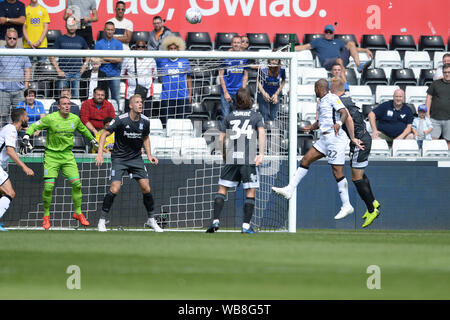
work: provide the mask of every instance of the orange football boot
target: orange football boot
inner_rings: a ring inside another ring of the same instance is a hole
[[[50,216],[44,216],[43,219],[43,227],[46,231],[47,230],[51,227],[50,220]]]
[[[89,226],[90,224],[89,222],[82,213],[78,215],[75,213],[74,212],[73,217],[74,219],[79,220],[80,223],[84,226]]]

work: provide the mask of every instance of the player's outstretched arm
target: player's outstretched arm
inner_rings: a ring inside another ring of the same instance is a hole
[[[31,169],[20,159],[15,150],[13,147],[7,146],[6,149],[7,147],[6,151],[8,155],[17,165],[21,167],[24,172],[27,176],[34,176],[34,171]]]

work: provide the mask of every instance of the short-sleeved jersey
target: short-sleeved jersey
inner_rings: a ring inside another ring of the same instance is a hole
[[[46,23],[50,24],[50,18],[47,9],[46,9],[40,5],[33,7],[29,4],[26,8],[26,19],[24,24],[28,37],[32,43],[37,42],[40,38],[44,29]],[[39,46],[39,48],[47,48],[47,37],[44,37],[43,41]],[[23,48],[30,48],[30,46],[24,37],[23,42]]]
[[[354,125],[354,132],[355,138],[360,139],[364,136],[363,135],[367,132],[363,114],[360,112],[358,108],[353,101],[350,96],[341,96],[340,99],[349,112],[349,113],[352,118]],[[349,137],[348,130],[345,124],[344,123],[343,128]]]
[[[115,132],[115,138],[114,147],[111,154],[111,159],[118,159],[126,161],[138,158],[142,156],[141,149],[143,145],[144,138],[150,134],[150,122],[148,118],[141,114],[139,121],[133,121],[130,117],[128,112],[117,117],[112,121],[110,123],[106,130],[111,133]]]
[[[445,82],[443,79],[434,81],[429,87],[426,93],[432,96],[430,110],[430,118],[437,120],[450,120],[450,83]]]
[[[244,72],[246,69],[245,65],[248,63],[248,59],[225,59],[223,63],[224,73],[224,79],[227,90],[230,95],[235,95],[242,86]]]
[[[66,35],[62,35],[56,39],[52,49],[78,50],[88,50],[88,45],[84,38],[77,35],[73,37],[70,37]],[[74,57],[59,57],[58,64],[61,70],[65,72],[65,73],[74,74],[79,72],[81,68],[82,64],[82,58]]]
[[[382,132],[388,136],[394,138],[400,135],[405,129],[407,125],[412,124],[414,117],[412,111],[404,102],[400,110],[396,109],[393,104],[393,100],[389,100],[380,104],[379,106],[373,109],[373,111],[376,117],[378,130]]]
[[[277,76],[273,76],[269,75],[268,68],[269,67],[264,67],[266,68],[261,69],[261,79],[260,81],[263,86],[264,90],[271,96],[278,90],[281,85],[282,82],[286,80],[286,75],[285,68],[281,67],[280,71]]]
[[[118,40],[114,38],[113,37],[110,41],[105,38],[102,39],[97,41],[94,48],[96,50],[123,50],[123,43]],[[106,63],[102,64],[99,70],[103,71],[109,77],[115,77],[120,76],[120,68],[121,64],[119,63]]]
[[[16,148],[16,143],[18,134],[15,126],[11,124],[7,124],[7,125],[3,127],[0,131],[0,164],[3,169],[6,169],[8,164],[9,159],[9,155],[6,153],[7,147],[11,147]]]
[[[59,111],[47,115],[47,116],[32,124],[26,132],[31,137],[36,130],[45,130],[47,131],[45,144],[46,150],[57,152],[71,151],[73,149],[74,139],[74,132],[77,131],[79,132],[90,141],[94,138],[88,129],[84,126],[79,117],[74,114],[70,113],[66,119],[62,117]]]
[[[344,105],[337,95],[329,93],[322,97],[318,103],[318,116],[319,128],[321,133],[333,131],[333,127],[336,122],[340,120],[340,115],[337,111],[345,107]]]
[[[250,110],[235,110],[226,116],[221,131],[226,134],[226,164],[247,164],[254,165],[254,160],[257,154],[257,145],[258,134],[257,129],[260,127],[264,127],[264,122],[261,113]]]
[[[189,60],[184,58],[181,58],[173,60],[168,58],[162,58],[160,59],[156,59],[157,69],[158,67],[158,72],[161,76],[162,88],[161,96],[161,100],[172,100],[187,99],[189,95],[187,84],[187,76],[191,76],[191,68]]]
[[[323,65],[326,60],[329,59],[340,57],[340,53],[343,48],[345,48],[345,44],[342,40],[338,39],[327,40],[323,38],[317,38],[310,42],[312,48],[316,50],[321,65]]]
[[[17,108],[21,108],[26,110],[28,117],[28,122],[29,124],[33,123],[37,121],[41,118],[41,114],[46,114],[44,105],[40,101],[36,100],[35,101],[33,107],[31,107],[24,101],[19,102],[19,104],[15,107]]]

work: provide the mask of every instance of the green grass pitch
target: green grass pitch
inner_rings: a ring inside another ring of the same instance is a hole
[[[0,299],[196,299],[276,299],[450,299],[450,231],[300,230],[296,234],[278,233],[259,233],[254,235],[220,232],[213,234],[194,232],[167,232],[163,233],[118,231],[105,233],[78,231],[11,231],[0,233]],[[81,289],[67,289],[67,279],[73,275],[66,272],[69,265],[79,266]],[[379,267],[379,289],[367,289],[368,278],[375,275],[367,272],[367,268],[374,265]]]

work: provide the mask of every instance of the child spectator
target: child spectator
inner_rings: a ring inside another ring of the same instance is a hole
[[[419,148],[422,148],[423,140],[432,140],[431,134],[432,128],[433,130],[432,124],[430,118],[426,117],[427,109],[426,104],[418,105],[418,117],[414,118],[412,125],[412,130],[419,146]]]
[[[114,131],[111,135],[107,136],[105,142],[104,147],[103,149],[104,153],[111,153],[114,147],[115,138],[115,134]],[[103,128],[96,133],[95,138],[96,139],[98,143],[99,142],[101,134],[102,134],[104,130],[108,127],[110,123],[113,119],[112,117],[106,117],[103,121]],[[97,153],[98,149],[93,147],[92,152],[93,153]]]

